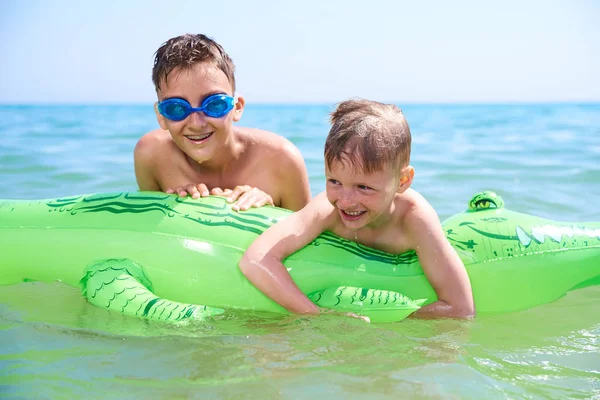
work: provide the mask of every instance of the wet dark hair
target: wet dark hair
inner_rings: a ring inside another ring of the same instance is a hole
[[[202,34],[185,34],[170,39],[161,45],[161,47],[156,51],[152,73],[152,80],[157,91],[161,89],[161,84],[166,84],[168,76],[174,69],[179,68],[183,70],[189,69],[202,62],[209,62],[225,73],[235,93],[235,76],[234,78],[235,67],[232,60],[222,47],[212,39]]]

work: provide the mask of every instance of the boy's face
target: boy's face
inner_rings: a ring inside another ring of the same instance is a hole
[[[156,114],[161,128],[168,130],[177,146],[191,158],[200,163],[211,159],[214,155],[226,142],[232,130],[232,123],[240,120],[245,102],[242,98],[238,98],[238,102],[228,114],[220,118],[210,118],[202,112],[194,112],[181,121],[174,121],[161,116],[155,104]],[[194,108],[200,107],[204,99],[213,94],[221,94],[234,95],[232,87],[225,73],[210,63],[199,63],[189,69],[175,69],[169,73],[167,82],[162,82],[161,89],[157,92],[159,102],[171,98],[177,98],[185,100]]]
[[[334,161],[331,165],[326,167],[326,190],[328,199],[337,210],[342,221],[347,228],[354,230],[370,225],[376,225],[388,219],[395,195],[407,189],[410,184],[395,168],[388,168],[370,173],[365,173],[359,166],[355,167],[351,163],[343,161],[339,162]]]

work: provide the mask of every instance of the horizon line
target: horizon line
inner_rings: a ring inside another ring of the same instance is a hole
[[[422,101],[418,102],[412,101],[381,101],[382,103],[411,106],[446,106],[459,105],[463,106],[494,105],[600,105],[600,99],[596,100],[568,100],[526,101],[430,101],[432,102]],[[0,100],[0,106],[153,106],[155,102],[141,102],[135,101],[115,102],[93,101],[71,102],[67,101],[63,102],[41,102],[36,101],[26,102],[8,102]],[[286,101],[272,102],[274,101],[264,102],[256,102],[246,103],[246,107],[255,105],[260,106],[330,106],[340,103],[340,101],[330,102],[325,101],[313,102],[298,102]]]

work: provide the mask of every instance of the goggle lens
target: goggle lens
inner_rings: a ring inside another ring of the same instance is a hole
[[[188,104],[187,108],[185,105],[186,104],[176,103],[165,104],[163,110],[165,112],[161,113],[168,118],[177,121],[185,119],[190,113],[189,110],[191,108]]]

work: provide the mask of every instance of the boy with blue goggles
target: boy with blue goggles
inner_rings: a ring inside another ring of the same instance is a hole
[[[245,101],[243,97],[233,95],[236,89],[233,62],[222,46],[203,34],[185,34],[168,40],[156,51],[152,76],[158,99],[155,109],[160,128],[147,133],[138,142],[134,151],[135,171],[139,189],[145,191],[158,191],[196,198],[212,195],[226,196],[235,211],[268,205],[298,210],[307,203],[311,196],[306,166],[298,149],[284,137],[271,132],[234,125],[242,117]],[[192,113],[201,113],[207,118],[192,118]]]

